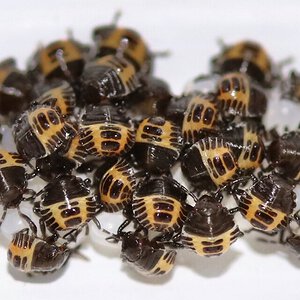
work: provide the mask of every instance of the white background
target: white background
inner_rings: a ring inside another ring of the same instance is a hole
[[[244,38],[256,40],[262,43],[276,62],[291,56],[295,58],[293,67],[300,69],[300,44],[299,40],[300,16],[300,1],[295,1],[173,1],[109,1],[59,1],[55,0],[41,1],[18,1],[0,0],[0,59],[10,56],[16,57],[20,67],[24,67],[27,59],[37,47],[38,43],[47,43],[55,39],[66,38],[66,29],[73,29],[74,37],[89,43],[91,30],[95,26],[109,23],[117,9],[121,9],[123,14],[118,24],[134,28],[140,32],[148,42],[152,50],[171,50],[171,57],[157,59],[155,74],[169,82],[174,93],[180,93],[187,82],[198,74],[208,72],[208,64],[210,57],[218,52],[217,38],[222,38],[227,44]],[[7,264],[4,247],[0,247],[0,299],[85,299],[206,299],[281,299],[285,297],[299,299],[300,293],[299,286],[300,262],[295,255],[278,245],[259,243],[250,236],[233,245],[232,250],[221,257],[209,259],[200,258],[193,254],[185,255],[179,254],[176,267],[171,275],[157,280],[141,278],[130,269],[122,264],[117,251],[106,248],[86,246],[82,251],[91,260],[87,262],[78,257],[73,257],[66,268],[57,273],[44,276],[27,277],[12,270]]]

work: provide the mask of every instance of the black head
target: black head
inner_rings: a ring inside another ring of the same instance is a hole
[[[70,173],[76,166],[74,162],[66,158],[61,156],[56,152],[54,152],[54,153],[46,157],[42,158],[36,160],[36,168],[38,171],[38,175],[44,180],[48,181],[52,181],[60,175]]]
[[[214,197],[207,195],[203,195],[196,203],[194,207],[194,213],[202,215],[204,217],[213,217],[213,216],[223,212],[224,211],[226,211],[226,208],[221,205]]]
[[[0,198],[0,203],[5,207],[10,208],[14,208],[18,207],[24,198],[23,197],[24,190],[22,190],[18,187],[16,186],[12,186],[14,187],[10,187],[5,193],[1,193]]]
[[[292,131],[283,135],[271,143],[268,149],[269,156],[270,160],[273,164],[286,164],[293,161],[298,159],[299,161],[299,150],[298,150],[300,146],[300,135],[299,131]]]
[[[165,113],[172,96],[169,87],[167,83],[160,79],[151,76],[147,76],[141,79],[142,86],[132,93],[124,97],[119,100],[117,99],[118,103],[122,100],[121,104],[126,105],[132,108],[133,112],[140,117],[145,118],[151,116],[165,116]]]
[[[135,262],[141,258],[143,251],[143,239],[137,234],[135,234],[131,232],[126,232],[122,237],[122,252],[121,257],[126,260],[130,262]]]
[[[225,232],[230,229],[234,226],[233,216],[229,214],[228,210],[219,203],[212,197],[207,195],[203,195],[197,202],[194,208],[190,213],[188,217],[188,221],[186,222],[185,231],[202,236],[216,236]]]
[[[287,180],[274,173],[272,174],[261,177],[261,179],[251,187],[251,193],[262,201],[264,202],[268,202],[273,208],[278,209],[283,212],[287,214],[291,214],[296,204],[295,202],[296,196],[294,189],[294,185]]]
[[[44,272],[57,270],[63,266],[69,257],[70,253],[70,249],[68,249],[66,245],[59,246],[52,244],[40,242],[37,246],[37,251],[36,256],[33,257],[32,265],[33,265],[35,269],[39,270]]]

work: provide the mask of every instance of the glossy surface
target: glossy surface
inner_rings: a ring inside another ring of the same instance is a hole
[[[260,41],[276,62],[291,55],[296,58],[293,67],[300,69],[299,45],[299,1],[291,1],[287,4],[270,1],[254,1],[243,4],[239,1],[228,0],[224,2],[196,1],[185,2],[165,1],[126,1],[122,0],[110,1],[86,1],[84,5],[79,1],[62,1],[40,2],[29,0],[24,4],[20,1],[2,1],[1,18],[6,25],[0,28],[1,35],[5,41],[1,45],[1,57],[16,56],[22,67],[39,40],[45,44],[60,37],[66,37],[66,28],[72,28],[75,36],[89,42],[91,27],[110,22],[117,8],[124,12],[119,25],[135,28],[143,34],[153,50],[171,49],[172,53],[170,57],[156,60],[155,72],[159,77],[167,80],[174,92],[179,93],[188,81],[200,73],[208,71],[208,61],[212,55],[218,52],[217,38],[223,38],[224,42],[233,43],[240,39],[249,38]],[[45,300],[55,299],[63,294],[65,300],[81,299],[83,290],[85,298],[124,299],[125,294],[137,300],[144,299],[173,299],[195,298],[200,289],[202,298],[217,300],[221,297],[233,299],[253,300],[259,297],[274,300],[286,298],[299,299],[300,292],[298,288],[300,262],[292,253],[280,245],[258,242],[252,233],[247,240],[241,239],[233,245],[231,250],[222,256],[210,259],[200,258],[195,254],[179,252],[176,259],[176,266],[171,274],[159,279],[145,279],[121,262],[119,248],[97,246],[100,242],[95,238],[92,245],[84,246],[80,251],[91,260],[89,262],[75,255],[64,270],[49,275],[30,278],[13,270],[7,265],[5,247],[0,246],[0,264],[1,294],[4,299],[39,299],[42,295]],[[268,123],[271,127],[280,121],[275,110],[280,108],[282,118],[288,118],[293,129],[299,122],[295,116],[299,116],[298,106],[285,101],[277,101],[273,96],[272,110],[267,116]],[[26,31],[26,40],[20,48],[20,35]],[[97,232],[92,226],[91,233]],[[180,178],[180,182],[184,184],[184,179]],[[7,222],[12,221],[9,215]],[[120,222],[118,214],[115,218]]]

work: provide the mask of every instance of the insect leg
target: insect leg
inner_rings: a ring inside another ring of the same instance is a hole
[[[25,220],[28,224],[30,229],[36,237],[37,233],[37,227],[31,219],[26,215],[21,212],[19,207],[17,208],[19,216]]]
[[[7,207],[4,207],[2,215],[0,221],[0,228],[6,216],[7,212]]]

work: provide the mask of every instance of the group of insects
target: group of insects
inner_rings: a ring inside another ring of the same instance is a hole
[[[215,88],[208,92],[197,91],[179,96],[173,95],[164,81],[152,76],[153,62],[159,54],[151,51],[141,35],[134,30],[121,27],[114,23],[93,29],[93,45],[85,45],[72,38],[57,41],[39,48],[33,56],[26,71],[20,71],[12,58],[0,63],[0,103],[1,123],[11,125],[16,147],[16,153],[0,149],[0,203],[4,209],[0,223],[4,223],[7,210],[15,209],[28,226],[13,235],[8,251],[8,260],[14,268],[30,274],[52,272],[62,267],[76,250],[68,246],[84,233],[88,234],[89,223],[93,222],[102,230],[97,216],[103,211],[112,213],[123,211],[125,220],[114,233],[107,233],[107,242],[121,244],[121,257],[143,275],[156,276],[166,274],[173,269],[177,252],[187,249],[205,257],[221,256],[244,234],[235,220],[235,215],[240,214],[248,221],[253,230],[272,235],[277,233],[279,242],[287,244],[300,253],[300,238],[290,224],[300,225],[300,217],[297,212],[295,188],[300,179],[300,133],[298,128],[280,135],[275,130],[267,131],[263,123],[268,103],[267,90],[280,85],[284,96],[292,101],[300,101],[300,79],[295,72],[285,81],[265,50],[256,42],[244,41],[224,47],[211,61],[211,74],[216,80]],[[22,201],[28,201],[39,220],[38,225],[19,208]],[[188,184],[187,188],[173,178],[173,169],[179,165]],[[28,182],[36,177],[43,179],[44,187],[39,191],[28,189]],[[224,199],[229,197],[236,201],[236,207],[230,209],[225,206]]]

